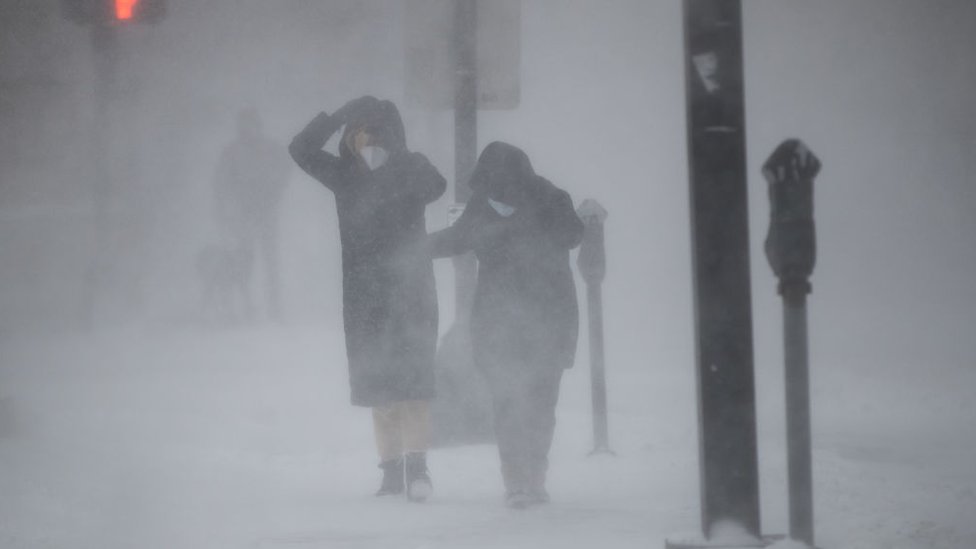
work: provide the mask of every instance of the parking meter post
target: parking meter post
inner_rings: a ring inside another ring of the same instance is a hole
[[[590,356],[591,366],[591,394],[593,414],[594,446],[591,454],[611,453],[608,438],[607,396],[605,376],[602,301],[602,286],[598,284],[587,284],[587,293],[589,317]]]
[[[783,142],[771,155],[763,167],[763,175],[768,181],[771,206],[770,226],[765,245],[766,256],[779,281],[778,290],[783,300],[787,446],[788,458],[790,536],[813,547],[812,457],[806,298],[812,288],[809,279],[816,261],[816,244],[813,214],[813,181],[820,169],[820,161],[800,140],[791,139]]]
[[[790,536],[813,546],[812,458],[809,384],[806,295],[798,292],[792,295],[783,293],[786,409],[788,460]]]
[[[594,448],[590,455],[603,453],[612,454],[608,439],[608,422],[603,320],[602,285],[606,271],[604,224],[608,212],[596,201],[587,199],[583,202],[577,212],[584,225],[584,232],[577,261],[579,270],[586,284],[589,340],[591,372],[591,389],[594,441]]]

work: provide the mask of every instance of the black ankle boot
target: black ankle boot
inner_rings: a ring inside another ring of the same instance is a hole
[[[403,493],[405,489],[404,476],[404,462],[402,458],[387,460],[380,463],[379,466],[383,471],[383,477],[380,489],[376,492],[376,496],[395,495]]]
[[[429,497],[432,492],[432,485],[426,463],[426,454],[422,452],[411,452],[406,455],[405,465],[406,477],[406,486],[407,496],[410,501],[423,502]]]

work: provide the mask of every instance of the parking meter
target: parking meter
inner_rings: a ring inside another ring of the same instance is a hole
[[[808,279],[812,273],[816,259],[816,243],[813,213],[813,181],[822,166],[819,160],[799,139],[788,139],[778,146],[763,166],[762,172],[768,183],[768,192],[771,205],[770,225],[765,243],[765,252],[771,267],[780,281],[779,293],[784,296],[805,295],[812,290]]]
[[[585,226],[577,260],[578,269],[587,286],[587,306],[590,348],[591,378],[591,389],[594,436],[594,449],[591,454],[613,453],[609,446],[608,433],[607,398],[604,355],[602,284],[606,273],[606,261],[604,235],[604,223],[609,213],[595,200],[587,199],[577,208],[577,214]]]
[[[783,299],[785,377],[790,537],[813,546],[813,500],[811,436],[806,298],[811,289],[809,281],[817,258],[813,214],[813,181],[822,166],[819,160],[799,139],[788,139],[778,146],[763,166],[763,175],[767,179],[771,209],[770,227],[765,244],[766,257],[779,280],[779,291]]]
[[[603,226],[608,212],[595,200],[587,199],[578,207],[577,214],[584,224],[584,232],[577,260],[577,264],[581,274],[588,285],[603,283],[606,271],[606,265]]]

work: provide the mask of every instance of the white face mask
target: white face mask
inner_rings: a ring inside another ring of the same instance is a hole
[[[375,170],[384,165],[387,161],[389,155],[386,150],[381,147],[367,145],[360,149],[359,153],[370,170]]]
[[[508,217],[514,214],[516,209],[514,207],[504,203],[496,201],[490,198],[489,197],[488,201],[491,206],[500,216],[504,217]]]

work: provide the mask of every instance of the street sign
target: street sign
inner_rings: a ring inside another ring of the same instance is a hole
[[[452,32],[454,20],[455,0],[408,0],[406,4],[405,27],[405,66],[406,96],[409,105],[434,110],[447,110],[454,107],[455,93],[454,86],[456,69],[452,52]],[[477,2],[477,84],[478,108],[484,110],[504,110],[517,108],[520,99],[521,17],[521,0],[492,0]]]

